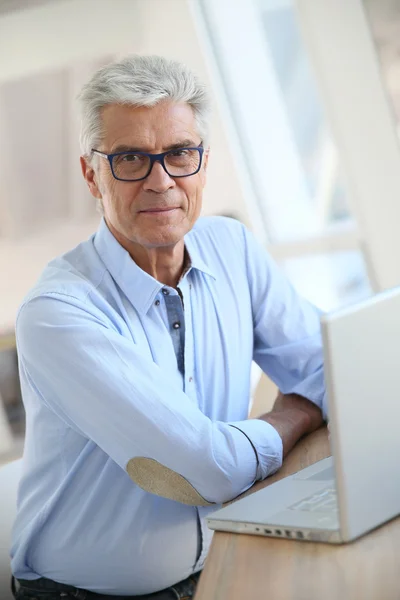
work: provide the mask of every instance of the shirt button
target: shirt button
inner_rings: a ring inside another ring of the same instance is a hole
[[[189,381],[188,379],[189,382],[193,382],[193,377],[189,377]]]
[[[169,296],[169,291],[165,288],[163,288],[162,291],[163,294],[167,296],[168,294]]]
[[[155,302],[155,305],[158,306],[160,305],[160,300],[157,299]]]
[[[175,329],[179,329],[181,325],[180,322],[176,322],[174,323],[173,324],[173,328]]]

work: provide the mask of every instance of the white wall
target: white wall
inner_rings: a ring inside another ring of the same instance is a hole
[[[5,82],[68,67],[73,78],[68,93],[68,102],[72,100],[72,92],[84,73],[86,79],[89,62],[111,54],[115,56],[132,52],[160,54],[181,60],[196,71],[205,81],[209,80],[207,71],[187,0],[97,0],[95,11],[93,0],[65,0],[0,17],[0,107],[3,92],[10,89],[10,84]],[[79,203],[70,198],[69,203],[77,207],[74,221],[60,223],[56,221],[41,234],[25,232],[24,237],[18,240],[0,240],[0,331],[12,327],[17,306],[26,292],[34,282],[48,260],[87,238],[94,229],[97,222],[86,210],[80,211]],[[217,108],[212,121],[212,139],[208,178],[204,199],[204,214],[233,213],[249,225],[249,218],[240,182],[236,175],[231,152]],[[13,190],[9,188],[6,199],[3,190],[0,199],[0,214],[5,232],[12,221],[7,207],[13,204]],[[65,141],[68,159],[64,163],[71,168],[71,132],[76,132],[76,125],[72,120],[64,125],[69,132]],[[68,189],[75,190],[79,188],[75,169]],[[61,194],[54,188],[54,201],[61,201]],[[5,155],[5,149],[0,138],[0,155]],[[4,112],[0,116],[0,125],[5,123]],[[7,106],[12,106],[12,100],[7,95]],[[0,176],[1,181],[5,181],[4,172]],[[49,179],[51,188],[56,184]],[[0,222],[0,235],[4,233]],[[22,218],[25,212],[19,207]],[[73,109],[69,113],[73,119]]]
[[[53,0],[49,3],[0,16],[0,82],[68,65],[73,61],[88,60],[116,51],[128,49],[132,43],[137,43],[140,38],[143,27],[139,20],[141,12],[137,10],[138,0]],[[157,11],[161,10],[162,0],[144,0],[148,3],[161,6]]]
[[[68,124],[65,120],[65,110],[67,86],[67,76],[62,70],[52,73],[43,73],[6,83],[0,87],[0,110],[2,114],[2,121],[0,149],[0,164],[7,165],[2,176],[3,206],[8,214],[8,231],[1,231],[10,237],[27,234],[36,227],[41,227],[54,218],[67,217],[68,197],[68,175],[66,169],[66,146],[62,143],[68,131]]]

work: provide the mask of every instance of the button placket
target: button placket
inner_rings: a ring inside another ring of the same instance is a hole
[[[165,303],[167,311],[169,328],[177,360],[178,369],[184,378],[185,366],[184,357],[185,335],[185,325],[183,305],[179,294],[171,293],[167,290],[165,290],[167,292],[165,295]],[[164,293],[164,288],[161,290]]]
[[[191,307],[192,303],[193,285],[191,281],[191,272],[181,285],[182,294],[184,295],[184,307],[185,329],[185,371],[184,390],[188,397],[195,402],[197,402],[197,394],[194,373],[194,351],[193,328]]]

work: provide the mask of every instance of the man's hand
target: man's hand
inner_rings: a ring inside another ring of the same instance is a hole
[[[308,399],[296,394],[291,394],[285,395],[279,392],[274,404],[271,412],[283,412],[294,409],[301,411],[307,415],[309,422],[309,427],[306,433],[310,433],[322,426],[323,422],[322,412],[320,408]]]
[[[322,412],[315,404],[303,397],[295,394],[283,395],[280,391],[271,411],[259,417],[259,419],[266,421],[276,429],[282,440],[283,449],[284,458],[302,436],[312,433],[323,424]]]

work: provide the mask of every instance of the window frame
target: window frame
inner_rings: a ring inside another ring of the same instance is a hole
[[[294,0],[301,29],[330,128],[335,140],[346,181],[354,221],[345,222],[323,232],[302,231],[298,240],[273,243],[268,230],[268,215],[263,207],[265,193],[282,195],[285,188],[276,183],[267,190],[254,174],[261,166],[251,169],[248,152],[245,156],[242,147],[252,142],[248,132],[255,129],[250,125],[264,94],[271,90],[263,73],[269,69],[268,51],[259,19],[255,0],[244,3],[227,0],[190,0],[203,48],[233,151],[240,169],[247,172],[246,200],[251,208],[250,215],[255,231],[274,257],[278,259],[312,253],[330,253],[339,250],[360,249],[364,257],[372,289],[378,291],[400,283],[400,265],[396,258],[400,253],[400,236],[396,235],[396,224],[400,222],[400,150],[391,108],[383,86],[377,53],[362,1],[340,2],[333,0]],[[289,159],[297,184],[295,163],[291,159],[291,140],[283,127],[282,143],[286,145]],[[242,28],[248,28],[252,33],[252,49],[240,43]],[[249,82],[253,81],[257,72],[257,96]],[[254,160],[259,148],[254,144],[250,160]],[[274,0],[277,6],[289,5],[287,0]],[[299,185],[300,208],[304,204],[301,198],[303,187]],[[259,130],[265,134],[265,123]],[[253,105],[254,111],[243,110]],[[232,54],[235,45],[239,52]]]

